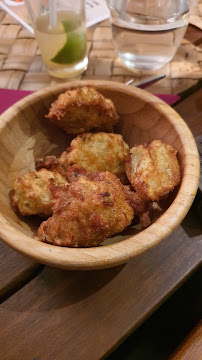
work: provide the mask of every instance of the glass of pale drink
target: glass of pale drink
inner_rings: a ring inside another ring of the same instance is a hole
[[[85,8],[85,0],[25,0],[25,3],[34,28],[35,35],[39,45],[43,60],[50,74],[55,77],[62,78],[66,78],[75,76],[83,72],[87,67],[88,63],[86,33]]]
[[[172,60],[179,46],[187,28],[191,7],[198,1],[192,0],[106,0],[110,10],[111,26],[114,45],[122,65],[133,71],[140,70],[154,70],[159,69]]]

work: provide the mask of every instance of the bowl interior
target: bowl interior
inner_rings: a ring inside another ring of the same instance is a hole
[[[35,169],[35,160],[48,155],[60,155],[62,151],[68,147],[72,138],[52,124],[45,117],[51,104],[57,97],[61,93],[66,89],[81,84],[76,82],[58,86],[54,88],[45,89],[22,100],[8,110],[2,116],[0,126],[0,180],[1,184],[0,191],[0,209],[4,219],[15,229],[32,238],[37,234],[37,230],[42,219],[35,217],[21,217],[13,211],[10,200],[12,193],[12,186],[15,179],[22,174]],[[155,139],[159,139],[177,148],[183,180],[187,164],[186,137],[184,133],[184,126],[187,127],[176,113],[160,100],[141,90],[133,88],[129,86],[121,85],[105,82],[91,82],[89,81],[84,83],[93,84],[105,97],[109,98],[113,101],[120,116],[120,120],[115,132],[122,134],[125,142],[131,147],[135,144],[140,144],[147,143]],[[136,234],[136,229],[130,229],[121,235],[115,237],[111,240],[104,243],[116,242],[130,237]],[[181,126],[182,121],[182,131],[180,132]],[[51,245],[41,244],[50,247]]]

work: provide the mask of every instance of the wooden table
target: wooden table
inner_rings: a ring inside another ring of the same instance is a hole
[[[20,255],[0,241],[0,296],[1,300],[0,311],[0,360],[7,360],[75,360],[80,359],[97,360],[105,357],[136,328],[175,291],[200,264],[202,252],[201,224],[196,204],[194,205],[182,223],[171,235],[157,246],[124,265],[114,268],[100,271],[84,272],[62,271],[40,265]],[[0,11],[0,88],[35,90],[60,81],[50,77],[44,67],[35,39],[9,16]],[[172,62],[158,73],[166,73],[166,78],[147,89],[152,93],[181,94],[183,100],[174,107],[182,115],[195,136],[202,133],[201,113],[202,109],[202,91],[199,87],[199,79],[201,75],[200,65],[202,60],[202,52],[199,29],[190,25],[180,48]],[[133,77],[138,81],[145,78],[144,74],[135,75],[122,68],[115,56],[111,40],[111,35],[108,20],[88,32],[89,48],[89,66],[82,79],[95,79],[99,78],[124,82]]]

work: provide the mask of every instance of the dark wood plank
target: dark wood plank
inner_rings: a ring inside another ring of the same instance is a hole
[[[174,107],[174,108],[180,115],[185,121],[191,130],[193,134],[194,137],[198,135],[202,134],[202,89],[200,89],[175,106]]]
[[[14,291],[22,284],[27,281],[31,277],[41,268],[41,265],[36,263],[13,250],[0,240],[0,301]]]
[[[202,307],[201,309],[202,299],[201,285],[202,281],[202,268],[198,268],[164,303],[135,331],[128,337],[124,343],[115,350],[106,360],[115,360],[119,359],[128,360],[167,360],[174,355],[179,347],[189,335],[202,317]],[[182,356],[180,360],[185,360]],[[191,355],[189,360],[192,360]]]
[[[201,360],[202,356],[202,322],[200,322],[194,329],[191,333],[179,348],[176,352],[170,359],[171,360],[182,360],[180,359],[187,360]]]
[[[179,284],[200,262],[202,253],[201,232],[201,227],[193,212],[193,218],[187,217],[174,233],[154,248],[139,256],[125,265],[115,268],[100,271],[80,272],[61,271],[56,269],[46,268],[34,279],[0,306],[1,327],[0,332],[0,359],[5,360],[21,359],[23,354],[23,359],[55,359],[59,360],[74,359],[100,359],[105,356],[115,347],[149,315]]]

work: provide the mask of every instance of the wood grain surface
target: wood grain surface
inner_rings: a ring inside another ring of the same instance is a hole
[[[182,224],[175,230],[173,234],[156,247],[139,256],[134,260],[123,266],[106,270],[90,272],[68,272],[47,268],[38,276],[0,306],[1,327],[0,332],[0,359],[5,360],[16,360],[20,358],[29,359],[52,360],[80,359],[97,360],[105,357],[155,309],[200,263],[202,251],[202,230],[200,221],[197,217],[193,206]],[[175,107],[179,112],[185,112],[185,120],[191,129],[200,130],[200,123],[197,118],[200,113],[200,107],[196,107],[194,115],[189,111],[190,103],[188,98]],[[196,92],[192,97],[193,104],[198,98],[200,93]]]
[[[202,322],[200,322],[193,330],[189,336],[188,336],[177,350],[170,359],[171,360],[197,360],[201,360],[202,354]]]
[[[96,360],[103,358],[115,347],[159,305],[200,262],[202,250],[200,223],[195,219],[195,224],[191,226],[189,217],[176,229],[174,233],[157,246],[124,265],[110,269],[88,272],[73,272],[47,268],[38,276],[0,306],[1,327],[0,332],[0,360],[34,359],[47,360],[85,359]]]
[[[38,359],[42,360],[79,359],[101,359],[111,351],[157,307],[198,265],[201,259],[201,225],[194,211],[190,211],[186,218],[173,234],[156,247],[139,256],[134,260],[123,266],[106,270],[91,272],[68,272],[47,268],[39,275],[6,301],[0,307],[1,326],[0,333],[0,360]],[[201,107],[197,106],[193,116],[190,107],[189,97],[176,107],[180,114],[184,112],[187,124],[198,133],[200,127],[199,116]],[[199,93],[195,93],[192,97],[192,102],[198,101]],[[13,257],[9,257],[7,266],[8,268]]]
[[[181,102],[175,106],[175,109],[186,122],[190,128],[194,137],[199,136],[197,135],[202,135],[202,89],[199,88],[199,89],[192,94],[189,95],[186,99],[186,100]]]
[[[131,86],[104,81],[87,81],[83,82],[72,82],[42,90],[27,97],[6,111],[1,117],[0,127],[1,131],[0,142],[0,164],[1,168],[0,179],[2,184],[0,202],[1,206],[0,223],[1,227],[0,233],[4,241],[19,252],[32,258],[41,263],[70,270],[89,270],[105,268],[122,264],[157,244],[170,234],[182,221],[189,209],[193,201],[198,187],[199,175],[199,162],[197,149],[192,134],[187,126],[176,112],[159,99],[144,91]],[[62,152],[69,145],[69,141],[60,130],[53,125],[49,124],[45,118],[50,105],[65,89],[82,85],[93,85],[106,97],[113,101],[119,115],[120,119],[116,132],[121,134],[131,149],[137,143],[143,144],[158,139],[175,147],[178,151],[178,155],[181,171],[181,184],[171,204],[166,207],[166,211],[147,228],[139,232],[133,227],[127,229],[119,235],[115,236],[110,243],[103,243],[103,246],[87,248],[63,248],[43,243],[35,239],[39,222],[33,218],[24,218],[19,216],[13,211],[8,194],[11,194],[13,182],[17,177],[34,168],[36,159],[48,154],[55,154],[55,150]],[[66,146],[62,147],[66,139]]]
[[[28,281],[41,267],[41,265],[29,259],[14,251],[9,247],[1,240],[0,241],[0,298],[0,302],[7,296],[16,289],[20,286],[22,286],[24,282]]]
[[[0,360],[34,360],[102,359],[111,351],[159,305],[200,263],[202,251],[201,246],[202,228],[194,210],[189,212],[186,218],[173,234],[154,248],[139,256],[125,265],[110,269],[87,272],[64,271],[46,268],[32,281],[28,280],[36,274],[36,264],[11,249],[7,245],[0,243],[1,259],[0,276],[0,295],[13,295],[0,306],[1,325],[0,330]],[[58,82],[47,74],[38,49],[32,36],[4,12],[0,10],[0,87],[15,89],[37,90]],[[195,27],[189,26],[172,66],[163,69],[166,78],[146,89],[151,93],[178,94],[194,86],[201,77],[202,54],[201,47],[201,32]],[[105,21],[88,33],[89,61],[89,68],[83,76],[86,79],[107,79],[122,82],[129,80],[132,76],[136,80],[145,79],[144,75],[135,76],[121,67],[114,55],[109,29],[109,22]],[[187,123],[195,136],[201,134],[201,93],[197,92],[180,103],[175,108]],[[198,353],[198,328],[188,338],[188,347],[185,342],[172,360],[191,359]],[[27,53],[27,39],[32,51]],[[201,16],[201,1],[198,15]]]

